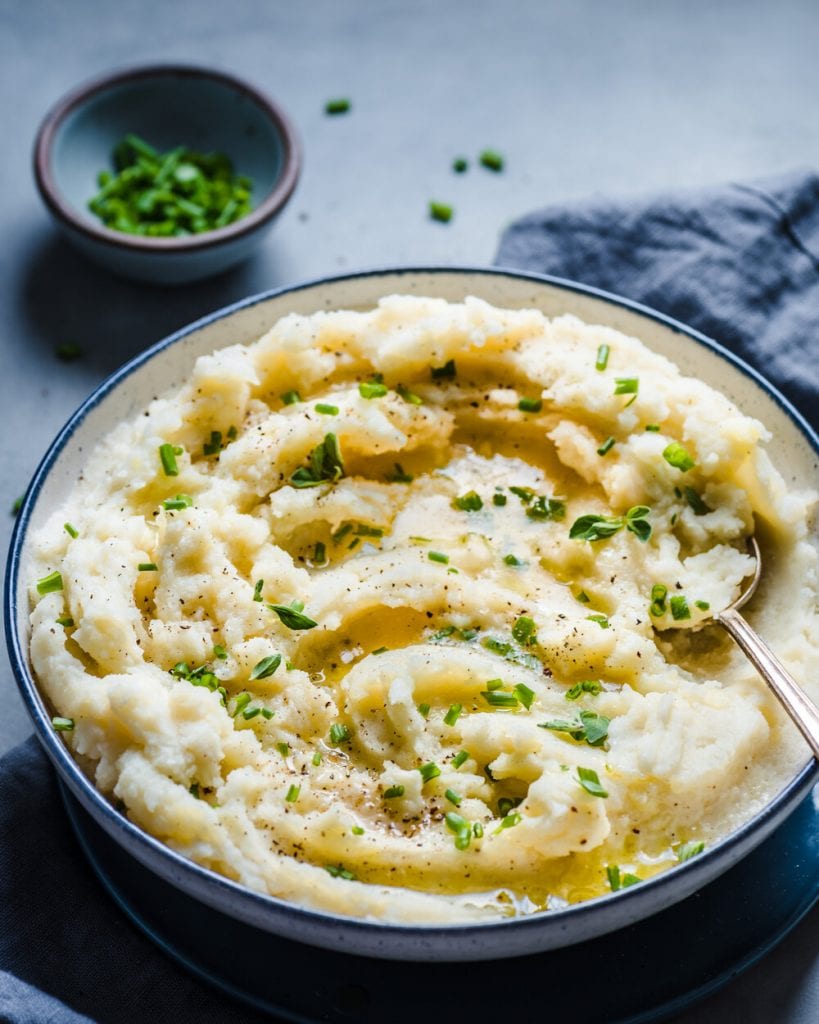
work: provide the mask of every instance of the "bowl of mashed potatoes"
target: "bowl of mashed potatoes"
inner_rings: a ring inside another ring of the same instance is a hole
[[[483,959],[556,948],[612,931],[686,897],[756,847],[795,807],[817,777],[806,747],[750,665],[709,618],[735,598],[753,567],[746,540],[753,533],[763,549],[765,574],[748,616],[815,699],[819,665],[814,528],[816,437],[779,394],[716,344],[656,313],[572,283],[492,270],[398,270],[336,278],[255,297],[208,317],[151,348],[105,382],[64,427],[34,477],[16,528],[7,584],[7,621],[15,669],[38,735],[66,786],[98,823],[142,864],[202,902],[257,927],[316,945],[383,957]]]

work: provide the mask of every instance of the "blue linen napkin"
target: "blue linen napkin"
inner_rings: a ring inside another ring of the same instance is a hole
[[[588,283],[645,303],[695,327],[732,349],[776,383],[816,427],[819,385],[819,177],[796,173],[770,181],[618,202],[600,200],[546,209],[517,221],[504,233],[497,261],[500,265],[548,273]],[[0,1020],[9,1024],[180,1024],[255,1024],[266,1019],[194,980],[133,927],[96,880],[69,828],[47,759],[33,737],[0,760]]]

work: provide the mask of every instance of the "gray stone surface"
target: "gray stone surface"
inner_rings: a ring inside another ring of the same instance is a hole
[[[60,424],[104,376],[143,347],[202,314],[255,291],[316,276],[381,265],[492,262],[499,232],[513,217],[545,203],[597,193],[629,193],[763,175],[819,160],[818,65],[819,7],[810,0],[697,0],[660,4],[646,0],[550,2],[339,0],[195,2],[60,0],[0,3],[1,138],[0,337],[4,359],[0,388],[5,430],[0,453],[0,509],[11,507]],[[258,257],[220,279],[171,291],[127,284],[85,263],[58,238],[36,194],[30,170],[30,147],[38,122],[53,101],[79,80],[124,64],[165,59],[214,64],[244,75],[275,96],[295,118],[305,146],[302,184]],[[819,1018],[819,917],[815,910],[783,946],[722,993],[676,1020],[681,1024],[742,1019],[748,1024],[806,1024]],[[0,751],[30,731],[5,663],[0,672]],[[488,144],[507,155],[507,169],[499,176],[473,166],[464,177],[451,174],[450,161],[460,153],[471,158]],[[425,214],[430,197],[453,203],[457,214],[450,225],[433,224]],[[348,94],[355,105],[349,117],[327,118],[321,113],[325,99]],[[68,366],[55,360],[54,347],[67,339],[81,344],[86,357]],[[0,549],[5,552],[12,519],[0,511]]]

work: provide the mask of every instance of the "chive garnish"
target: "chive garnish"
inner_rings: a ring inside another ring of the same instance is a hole
[[[610,347],[606,344],[602,344],[598,347],[595,365],[596,370],[600,371],[604,371],[607,367],[610,351]]]
[[[433,762],[430,762],[418,768],[424,784],[441,775],[441,770],[438,765]]]
[[[56,624],[57,624],[66,628],[70,628],[74,626],[74,619],[69,616],[64,616],[56,619]]]
[[[290,748],[288,743],[284,742],[279,742],[275,745],[278,751],[282,757],[287,757],[290,753]]]
[[[452,169],[455,173],[464,173],[468,167],[468,161],[462,157],[458,157],[453,160]]]
[[[455,498],[452,502],[454,508],[465,511],[480,511],[483,507],[483,502],[480,496],[473,490]]]
[[[152,562],[147,562],[143,563],[138,563],[137,569],[141,572],[158,571],[158,568],[156,564]]]
[[[445,554],[435,551],[428,551],[427,554],[430,561],[442,564],[449,564],[449,556]]]
[[[702,853],[705,848],[705,843],[701,841],[689,841],[679,845],[675,850],[678,862],[682,863]]]
[[[55,731],[71,731],[75,728],[75,723],[73,719],[65,717],[56,716],[51,719],[53,729],[54,727]]]
[[[516,694],[489,690],[485,691],[481,691],[481,694],[489,705],[496,708],[509,709],[514,709],[518,707],[519,702]]]
[[[358,389],[361,396],[366,399],[373,399],[386,396],[389,390],[383,383],[372,381],[360,383]]]
[[[183,494],[179,494],[175,496],[176,497],[164,499],[162,503],[165,510],[171,511],[180,510],[193,506],[193,499],[189,495]]]
[[[69,535],[72,539],[76,539],[79,534],[75,527],[71,523],[67,522],[63,524],[64,529]]]
[[[486,686],[488,690],[493,692],[502,689],[504,684],[502,679],[498,678],[487,681]]]
[[[245,709],[252,699],[251,693],[243,691],[234,698],[233,709],[231,713],[231,717],[237,717],[239,713]]]
[[[228,656],[226,648],[220,644],[214,644],[213,649],[213,656],[217,659],[222,660],[226,660]]]
[[[587,620],[595,622],[603,629],[607,629],[610,625],[608,617],[603,614],[594,614],[586,616]]]
[[[274,716],[274,712],[270,709],[265,707],[261,707],[260,711],[263,717],[268,720],[272,719]]]
[[[535,692],[524,684],[520,683],[514,686],[513,691],[520,703],[529,711],[535,698]]]
[[[377,656],[387,652],[389,647],[382,646],[370,652],[373,656]]]
[[[482,166],[495,172],[499,172],[503,170],[504,162],[504,158],[498,151],[491,149],[485,149],[480,153],[479,160]]]
[[[462,801],[462,797],[450,788],[447,788],[445,792],[445,798],[457,807],[459,807]]]
[[[329,740],[332,745],[338,745],[342,743],[349,742],[351,735],[349,729],[341,723],[333,723],[330,728],[329,735]]]
[[[262,712],[262,708],[258,706],[244,708],[242,712],[242,716],[244,720],[251,720],[256,717]]]
[[[445,364],[439,367],[431,367],[431,376],[433,380],[450,379],[454,379],[457,371],[454,359],[449,359]]]
[[[668,464],[682,472],[686,472],[696,465],[695,461],[683,445],[677,442],[671,442],[664,450],[662,454],[664,459]]]
[[[565,699],[571,701],[577,700],[582,694],[586,693],[591,696],[595,696],[602,692],[602,686],[597,680],[584,680],[573,685],[564,695]]]
[[[264,658],[255,665],[250,674],[250,680],[262,679],[267,678],[275,673],[281,663],[282,657],[280,653],[278,653]]]
[[[317,627],[318,623],[293,607],[284,605],[267,603],[266,606],[271,611],[275,612],[283,624],[292,630],[305,630]]]
[[[313,555],[313,562],[318,565],[322,565],[326,563],[327,559],[326,554],[326,548],[324,542],[316,542]]]
[[[314,407],[317,412],[323,415],[338,415],[339,409],[337,406],[325,403],[317,403]]]
[[[525,564],[512,553],[505,555],[503,560],[506,565],[514,567],[518,567]]]
[[[356,878],[355,874],[341,865],[326,865],[325,869],[332,877],[347,880],[355,880]]]
[[[640,541],[645,542],[651,537],[652,527],[647,518],[651,511],[648,506],[632,506],[624,516],[613,516],[590,514],[579,517],[570,528],[569,538],[593,542],[609,538],[624,528],[635,535]]]
[[[300,786],[295,784],[291,784],[284,799],[288,802],[294,802],[298,799],[300,792]]]
[[[462,711],[462,705],[458,703],[453,703],[448,710],[444,718],[444,723],[449,726],[454,726],[456,723]]]
[[[449,811],[445,815],[445,820],[447,828],[455,834],[455,845],[458,850],[466,850],[470,844],[471,836],[471,828],[469,824],[459,813]]]
[[[544,496],[539,496],[529,506],[526,510],[526,515],[531,518],[539,521],[554,520],[561,520],[564,518],[566,509],[565,503],[557,499]]]
[[[539,727],[554,731],[567,733],[573,740],[586,742],[589,746],[601,746],[607,738],[610,722],[609,718],[594,711],[588,710],[582,710],[574,721],[554,720],[544,723],[539,723]]]
[[[496,830],[494,830],[493,835],[496,835],[506,829],[514,827],[522,822],[522,816],[516,812],[505,814]]]
[[[365,829],[360,826],[356,825],[351,828],[351,833],[357,836],[365,835]]]
[[[608,797],[608,793],[603,787],[595,770],[578,766],[577,771],[577,781],[586,792],[593,796],[604,798]]]
[[[349,112],[351,108],[351,102],[349,98],[343,97],[328,100],[325,104],[325,114],[330,115],[337,115]]]
[[[429,213],[431,219],[444,223],[448,223],[452,218],[454,212],[453,207],[449,204],[434,200],[429,200]]]
[[[37,581],[36,586],[37,591],[42,595],[63,590],[63,580],[60,572],[56,570]]]
[[[647,424],[644,428],[646,432],[660,432],[661,428],[659,424]]]
[[[254,586],[253,599],[254,602],[263,602],[262,593],[264,585],[264,579],[260,579],[255,582]]]
[[[685,595],[675,595],[670,598],[670,604],[672,616],[675,621],[690,619],[690,611]]]
[[[694,603],[697,608],[703,611],[706,611],[710,609],[710,603],[706,601],[702,600],[696,600]]]
[[[463,750],[454,756],[452,763],[455,768],[459,768],[469,759],[470,755],[468,751]]]
[[[528,616],[520,616],[516,621],[512,629],[512,637],[522,646],[528,646],[536,643],[537,638],[535,633],[536,627],[534,620]]]
[[[176,456],[182,453],[182,449],[169,443],[163,443],[158,450],[160,459],[165,476],[177,476],[179,472],[176,460]]]
[[[430,710],[430,704],[425,702],[421,702],[417,707],[417,709],[423,718],[427,720]]]
[[[510,492],[516,495],[524,505],[528,505],[534,497],[535,493],[530,487],[510,486],[509,488]]]
[[[313,755],[312,759],[312,764],[315,766],[319,766],[322,761],[322,756],[320,752],[316,751]]]
[[[82,357],[83,353],[79,345],[72,342],[64,342],[56,346],[55,351],[57,358],[65,362],[74,361]]]
[[[639,378],[615,378],[615,395],[629,394],[633,397],[627,402],[625,407],[630,406],[637,398],[639,387]]]
[[[409,404],[418,405],[422,405],[424,400],[404,385],[399,384],[396,388],[396,391],[403,400]]]
[[[605,456],[609,452],[616,442],[614,436],[609,436],[597,449],[597,454],[600,456]]]
[[[327,433],[322,442],[313,449],[309,457],[309,465],[298,469],[291,475],[290,482],[292,486],[299,488],[314,487],[325,481],[336,482],[344,475],[344,465],[337,436],[333,433]]]
[[[649,609],[650,614],[655,617],[661,616],[665,613],[666,607],[666,600],[668,593],[668,588],[662,584],[653,584],[651,591],[651,601]]]
[[[409,484],[413,482],[414,476],[405,472],[399,463],[394,463],[395,472],[387,476],[386,480],[391,483],[398,483]]]
[[[11,508],[11,513],[14,517],[19,513],[25,496],[19,496],[13,501]]]
[[[390,799],[399,798],[403,796],[406,788],[400,784],[389,786],[384,792],[384,799]]]
[[[497,507],[502,507],[506,506],[507,502],[507,496],[501,493],[495,493],[493,496],[493,504]]]
[[[590,603],[590,599],[589,595],[584,591],[586,590],[581,590],[574,596],[579,603],[586,604]]]
[[[607,879],[611,889],[614,892],[638,883],[642,881],[638,876],[628,873],[621,874],[619,867],[615,865],[611,865],[606,868]]]
[[[483,838],[484,832],[483,825],[479,822],[475,822],[473,825],[473,835],[477,838]]]
[[[542,410],[543,404],[542,399],[536,398],[531,398],[521,397],[518,402],[518,409],[521,411],[531,413],[538,413]]]
[[[686,486],[683,490],[685,498],[688,504],[697,516],[701,516],[707,514],[712,511],[699,494],[690,486]]]

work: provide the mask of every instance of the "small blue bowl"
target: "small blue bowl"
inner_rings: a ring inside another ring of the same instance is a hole
[[[123,276],[157,284],[178,284],[214,275],[246,258],[260,242],[293,192],[300,170],[299,145],[291,122],[276,104],[246,82],[223,72],[187,65],[154,65],[123,70],[92,80],[63,97],[47,115],[38,132],[34,150],[34,172],[41,197],[68,239],[90,259]],[[253,180],[251,213],[225,227],[185,237],[147,237],[110,230],[88,210],[88,203],[98,191],[97,174],[111,167],[112,148],[128,133],[139,135],[162,152],[184,144],[197,151],[226,153],[236,172]]]

